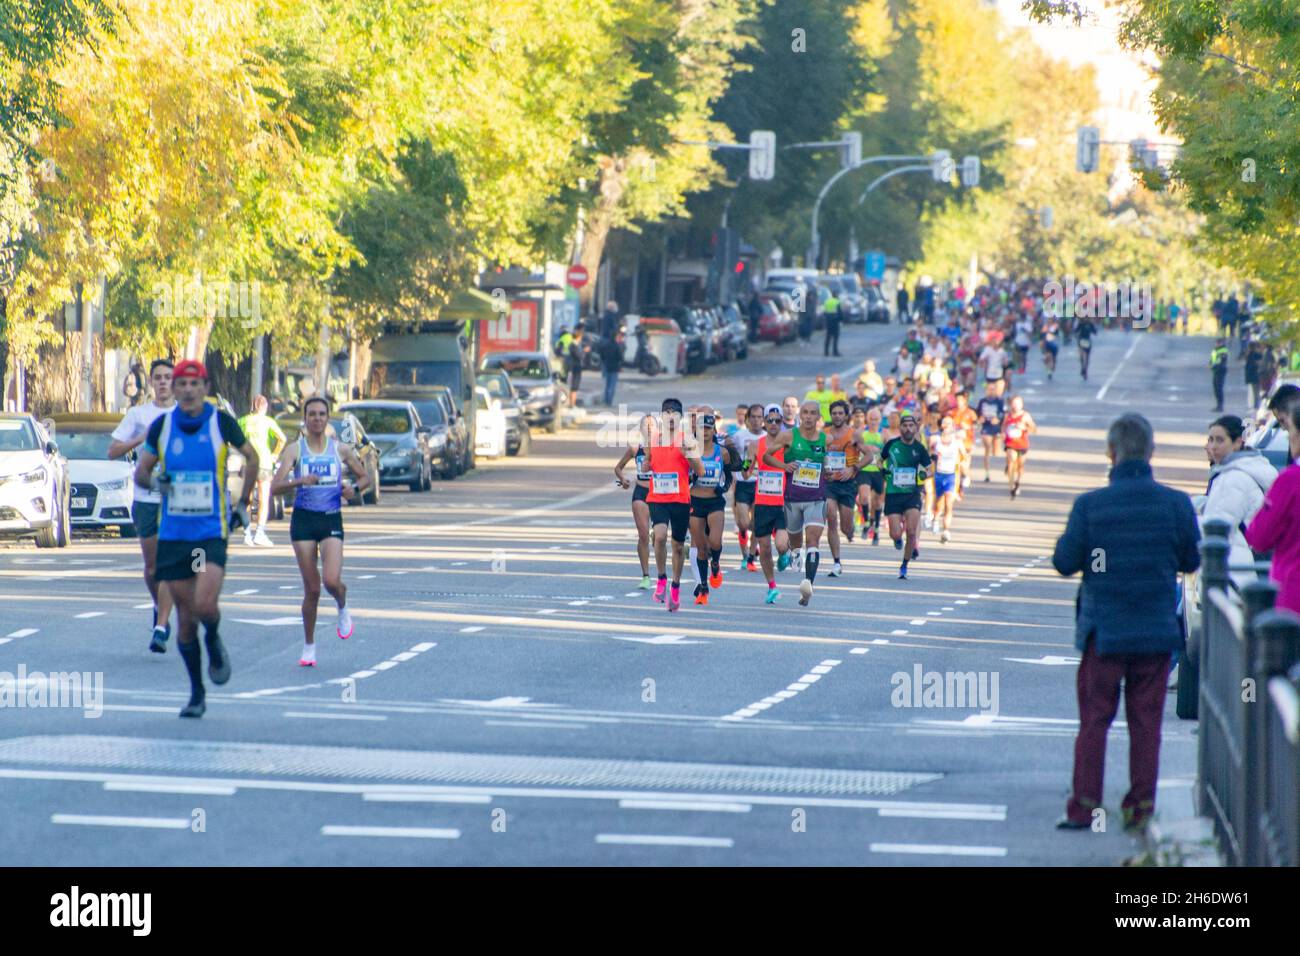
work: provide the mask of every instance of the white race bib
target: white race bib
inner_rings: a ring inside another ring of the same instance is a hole
[[[1007,429],[1007,437],[1014,440],[1019,439],[1022,434],[1022,430],[1020,426],[1016,425],[1010,425]]]
[[[676,495],[680,493],[680,481],[678,472],[662,473],[657,472],[653,474],[652,489],[654,494],[661,495]]]
[[[214,512],[214,492],[213,488],[214,474],[210,472],[172,472],[168,504],[169,514],[180,516],[211,516]]]
[[[831,472],[843,471],[847,468],[846,455],[846,451],[827,451],[825,458],[825,465],[827,470]]]
[[[784,472],[764,470],[758,473],[757,488],[757,493],[767,495],[782,495],[784,490]]]
[[[908,488],[916,486],[917,471],[915,467],[894,469],[892,479],[894,486],[902,488]]]
[[[815,489],[820,487],[822,467],[822,463],[806,461],[799,461],[794,475],[793,482],[796,486]]]

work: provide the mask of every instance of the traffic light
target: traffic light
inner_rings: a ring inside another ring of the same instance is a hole
[[[954,169],[954,164],[950,150],[935,150],[931,156],[931,169],[933,178],[936,182],[947,183],[951,181]]]
[[[1098,169],[1100,161],[1099,153],[1100,149],[1100,129],[1093,126],[1082,126],[1078,128],[1076,158],[1076,170],[1083,173],[1092,173]]]
[[[1139,138],[1130,141],[1131,157],[1131,162],[1145,169],[1155,169],[1159,167],[1159,161],[1157,149],[1150,146],[1147,140]]]
[[[979,186],[980,172],[980,160],[978,156],[965,156],[962,162],[960,173],[962,184],[967,187],[971,188]]]
[[[842,134],[841,159],[842,168],[847,169],[853,168],[861,163],[862,155],[862,136],[860,132],[850,131]]]
[[[1043,206],[1039,211],[1039,217],[1042,228],[1046,230],[1051,230],[1054,224],[1054,207],[1050,206]]]
[[[750,137],[749,170],[749,177],[753,180],[770,180],[774,177],[775,167],[776,136],[773,131],[759,130],[753,130]]]

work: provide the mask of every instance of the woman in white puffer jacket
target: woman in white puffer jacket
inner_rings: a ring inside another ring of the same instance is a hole
[[[1224,415],[1209,426],[1206,450],[1212,466],[1206,501],[1202,511],[1202,521],[1217,519],[1226,521],[1232,529],[1230,564],[1241,564],[1253,561],[1252,553],[1244,538],[1244,529],[1262,506],[1267,492],[1277,476],[1277,471],[1258,450],[1244,447],[1243,437],[1244,423],[1238,416]],[[1233,575],[1239,585],[1251,579],[1251,575]]]

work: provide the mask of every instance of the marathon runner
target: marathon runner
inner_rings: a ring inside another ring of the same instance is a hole
[[[963,490],[968,489],[971,482],[970,471],[973,458],[974,444],[979,418],[977,412],[969,406],[968,397],[963,390],[955,395],[955,407],[951,413],[954,427],[965,448],[965,454],[962,458],[960,469],[960,480],[956,499],[961,502]]]
[[[786,532],[791,535],[802,533],[805,539],[803,556],[804,578],[800,585],[800,606],[807,606],[811,598],[820,557],[818,546],[826,520],[826,490],[827,476],[825,466],[827,439],[820,429],[821,411],[818,401],[806,401],[800,406],[800,427],[776,436],[767,443],[763,460],[770,466],[782,466],[790,476],[785,497]],[[788,449],[782,458],[777,458],[777,452]]]
[[[1030,435],[1036,432],[1036,424],[1024,407],[1023,398],[1018,395],[1011,399],[1010,409],[1003,423],[1003,441],[1007,457],[1006,471],[1010,487],[1010,497],[1017,497],[1023,475],[1024,459],[1028,452]]]
[[[744,476],[758,443],[764,437],[763,427],[764,407],[760,404],[753,404],[746,407],[746,425],[732,434],[727,442],[736,465],[733,511],[742,558],[740,570],[756,571],[756,548],[752,531],[753,525],[752,514],[756,478]]]
[[[899,574],[899,579],[907,579],[908,562],[919,557],[918,540],[922,506],[921,488],[932,460],[928,449],[917,439],[919,424],[913,413],[902,412],[899,423],[899,436],[886,442],[881,452],[882,461],[886,476],[885,514],[889,522],[889,531],[896,549],[905,551]]]
[[[825,431],[826,445],[825,468],[827,475],[827,504],[828,536],[834,565],[828,577],[838,577],[842,575],[841,553],[839,536],[841,527],[849,543],[853,542],[854,514],[859,489],[858,478],[862,461],[871,461],[876,450],[859,439],[859,432],[849,424],[849,406],[846,400],[836,399],[830,406],[831,424]]]
[[[1053,378],[1059,347],[1060,324],[1055,317],[1049,315],[1044,322],[1042,329],[1042,347],[1049,380]]]
[[[272,495],[271,486],[275,462],[287,445],[287,438],[277,422],[267,414],[268,402],[265,396],[259,394],[253,399],[251,412],[239,419],[239,424],[250,443],[257,449],[261,463],[256,485],[257,499],[255,527],[251,524],[245,531],[244,542],[246,546],[274,547],[265,531],[266,523],[270,514]]]
[[[165,653],[169,637],[172,601],[169,589],[160,586],[156,576],[156,561],[161,498],[156,490],[135,483],[131,516],[143,557],[145,582],[153,600],[153,619],[149,649],[156,653]],[[130,407],[111,435],[112,441],[108,450],[109,459],[119,459],[143,444],[154,421],[174,408],[175,400],[172,393],[173,363],[166,359],[158,359],[151,362],[150,377],[154,397],[151,402]]]
[[[1087,382],[1093,339],[1096,333],[1096,327],[1088,318],[1084,318],[1079,323],[1076,329],[1081,375],[1083,381]]]
[[[639,423],[639,440],[637,445],[628,447],[614,468],[615,480],[624,489],[633,488],[631,508],[638,535],[637,551],[643,577],[638,588],[649,591],[653,586],[649,574],[650,511],[647,498],[650,488],[651,475],[649,463],[649,449],[654,445],[657,428],[654,416],[646,414]],[[623,469],[634,457],[636,462],[636,473],[635,486],[624,477]]]
[[[748,461],[747,472],[755,477],[754,533],[759,558],[768,587],[764,603],[775,604],[780,596],[776,583],[769,541],[774,537],[779,557],[776,570],[784,571],[790,564],[789,541],[785,523],[784,494],[788,481],[784,468],[784,449],[777,452],[778,467],[767,464],[764,457],[767,450],[767,444],[781,434],[783,422],[779,406],[772,405],[766,410],[763,421],[765,433],[756,446],[754,456]]]
[[[304,428],[297,441],[284,448],[270,490],[273,495],[296,490],[290,525],[290,539],[305,587],[301,611],[306,639],[299,666],[316,666],[316,650],[314,634],[322,583],[338,606],[337,634],[344,641],[353,635],[353,623],[346,601],[347,588],[341,580],[344,535],[341,502],[352,500],[369,486],[369,478],[353,447],[328,436],[330,404],[323,396],[315,395],[303,402]],[[344,482],[343,465],[350,470],[357,481]]]
[[[953,509],[958,490],[958,477],[967,452],[963,438],[957,434],[952,417],[944,417],[939,434],[931,440],[931,452],[934,459],[934,490],[932,526],[941,526],[941,543],[948,543],[951,538],[950,530]]]
[[[793,430],[798,424],[798,419],[800,404],[800,400],[795,396],[791,395],[783,399],[781,407],[782,415],[782,427],[784,431]]]
[[[990,459],[997,451],[997,444],[1002,433],[1002,427],[1005,410],[1005,403],[998,393],[995,383],[987,382],[984,396],[979,401],[976,411],[980,424],[980,432],[984,455],[985,482],[990,482]]]
[[[716,419],[713,414],[705,413],[700,416],[700,459],[703,464],[703,473],[696,476],[690,487],[691,503],[690,530],[700,582],[695,589],[695,604],[707,606],[710,589],[720,587],[723,582],[723,573],[720,565],[724,532],[726,499],[722,489],[728,472],[734,467],[735,462],[728,448],[717,441]]]
[[[869,532],[873,545],[879,545],[879,527],[884,501],[884,476],[880,463],[880,452],[888,437],[882,429],[882,416],[879,406],[867,411],[865,427],[860,431],[860,441],[874,449],[873,455],[869,462],[863,466],[858,475],[858,500],[863,519],[864,535]]]
[[[256,449],[248,442],[236,420],[206,401],[209,374],[200,361],[184,360],[173,369],[173,389],[179,405],[156,419],[150,427],[136,467],[135,483],[148,489],[153,483],[153,466],[161,465],[157,483],[162,496],[156,576],[169,589],[178,614],[178,645],[191,681],[191,699],[179,716],[193,718],[202,717],[206,708],[197,625],[203,623],[209,676],[215,684],[224,685],[231,676],[230,660],[219,635],[219,602],[230,530],[250,523],[247,510],[260,462]],[[225,480],[228,447],[234,447],[244,456],[246,464],[239,504],[228,514],[229,503]]]
[[[658,440],[650,449],[651,488],[647,496],[650,513],[658,579],[654,593],[654,601],[664,602],[666,589],[668,610],[673,613],[680,608],[680,577],[685,555],[685,543],[691,515],[690,474],[699,475],[704,471],[698,440],[682,427],[683,405],[678,399],[664,399]],[[667,544],[670,533],[672,540],[672,583],[669,591],[667,576]]]
[[[980,355],[979,364],[983,371],[986,384],[996,389],[994,394],[1000,397],[1005,391],[1006,354],[999,344],[990,343],[986,345]]]

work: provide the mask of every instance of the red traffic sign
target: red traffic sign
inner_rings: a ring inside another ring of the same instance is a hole
[[[574,265],[568,270],[566,278],[568,284],[576,289],[579,289],[587,284],[589,277],[588,269],[581,265]]]

